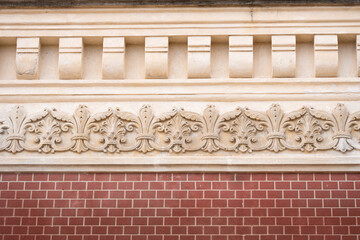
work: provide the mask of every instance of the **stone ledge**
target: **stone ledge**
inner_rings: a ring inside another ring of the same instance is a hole
[[[33,7],[31,8],[48,7],[56,8],[63,7],[127,7],[160,6],[164,7],[169,6],[215,6],[213,7],[220,6],[316,6],[323,5],[327,6],[352,5],[360,5],[360,0],[315,0],[311,1],[305,0],[237,0],[155,0],[100,0],[102,1],[94,0],[75,0],[71,1],[43,0],[25,0],[21,1],[15,0],[5,0],[0,3],[2,7],[14,8]]]

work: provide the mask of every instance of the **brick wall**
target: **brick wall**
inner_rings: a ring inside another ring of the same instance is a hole
[[[51,240],[209,240],[237,240],[246,239],[281,240],[285,239],[294,240],[306,239],[317,240],[360,240],[360,174],[325,173],[303,174],[268,174],[262,173],[246,174],[224,173],[188,174],[184,173],[146,174],[121,174],[51,173],[47,174],[35,173],[5,173],[1,175],[0,190],[0,240]]]

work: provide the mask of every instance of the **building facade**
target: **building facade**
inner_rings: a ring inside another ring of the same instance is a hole
[[[75,1],[70,3],[50,1],[2,1],[0,15],[0,240],[236,240],[241,239],[298,240],[360,240],[360,4],[356,1],[313,1],[194,1]]]

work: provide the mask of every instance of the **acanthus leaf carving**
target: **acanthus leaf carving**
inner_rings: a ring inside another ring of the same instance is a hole
[[[115,152],[128,151],[135,149],[135,145],[133,146],[126,146],[127,141],[128,143],[127,135],[129,132],[133,132],[136,127],[137,121],[136,116],[130,113],[122,112],[118,109],[108,109],[108,111],[96,114],[88,120],[87,128],[89,129],[91,135],[97,135],[98,139],[94,142],[89,144],[89,148],[95,151],[101,151],[113,153]]]
[[[70,149],[72,145],[66,146],[60,146],[61,143],[63,143],[63,139],[62,135],[70,131],[73,127],[73,122],[71,118],[65,113],[56,109],[48,109],[46,108],[40,113],[35,114],[30,116],[25,120],[24,127],[26,134],[33,136],[32,140],[25,142],[24,148],[29,151],[37,151],[47,153],[53,153],[56,151],[66,151]]]
[[[166,151],[176,153],[199,151],[211,153],[219,151],[249,152],[267,150],[274,152],[287,150],[312,152],[318,150],[328,150],[333,149],[343,153],[355,149],[360,150],[360,111],[350,114],[344,104],[338,104],[331,113],[309,107],[303,107],[298,110],[285,114],[278,104],[274,104],[265,112],[261,112],[239,107],[232,111],[220,114],[214,105],[210,105],[205,108],[203,115],[180,108],[155,116],[150,105],[143,105],[137,115],[132,113],[109,108],[108,111],[92,114],[85,105],[78,106],[71,117],[67,113],[53,109],[46,108],[41,112],[27,116],[22,106],[17,106],[12,109],[7,117],[1,117],[0,126],[0,151],[7,151],[13,153],[24,151],[35,151],[43,153],[49,153],[69,151],[80,153],[90,151],[116,153],[134,151],[145,153],[153,151]]]
[[[221,143],[221,148],[228,151],[243,152],[251,152],[254,150],[260,150],[264,148],[259,140],[260,137],[258,133],[263,132],[267,125],[266,118],[263,114],[259,112],[251,111],[247,108],[238,108],[235,110],[220,116],[220,121],[217,123],[221,133],[226,133],[226,137],[223,137]],[[260,145],[256,145],[257,142]]]
[[[152,126],[152,130],[153,128],[155,132],[163,136],[159,137],[163,140],[154,145],[156,149],[162,151],[166,151],[178,153],[188,151],[194,151],[200,148],[199,146],[193,146],[191,143],[193,142],[192,135],[196,132],[203,128],[203,119],[199,114],[191,112],[185,111],[182,109],[174,109],[170,112],[165,113],[154,119]]]
[[[334,122],[331,114],[327,113],[323,111],[313,109],[313,108],[304,107],[299,110],[292,112],[285,117],[285,121],[283,122],[282,127],[295,135],[291,144],[287,138],[286,144],[288,149],[298,150],[310,152],[312,151],[328,149],[333,147],[334,143],[330,142],[324,141],[324,133],[330,130],[330,128],[334,126]]]

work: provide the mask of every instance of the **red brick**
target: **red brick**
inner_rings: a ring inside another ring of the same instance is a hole
[[[172,174],[170,173],[158,173],[157,176],[157,180],[160,181],[171,181],[172,179]]]
[[[78,192],[76,191],[63,191],[63,198],[77,198]]]
[[[257,182],[244,182],[244,189],[259,189],[259,183]]]
[[[203,192],[204,191],[189,191],[188,194],[188,198],[202,198],[204,197]]]
[[[245,216],[251,216],[251,209],[245,209],[239,208],[241,209],[236,209],[236,216],[240,216],[238,217]]]
[[[228,183],[226,182],[212,182],[212,189],[216,190],[217,189],[227,189]]]
[[[268,182],[260,182],[260,189],[274,189],[274,182],[266,181]]]
[[[77,173],[65,173],[64,176],[64,180],[67,181],[78,181],[79,177],[79,174]],[[34,174],[34,178],[35,180],[35,176]]]
[[[110,191],[110,198],[114,198],[118,199],[120,198],[124,198],[125,194],[125,192],[123,191],[116,190],[118,191]]]
[[[285,182],[285,181],[283,182],[275,182],[275,188],[278,189],[290,189],[290,182]]]
[[[149,189],[149,183],[147,182],[134,182],[134,189],[141,189],[145,190]]]
[[[252,211],[252,216],[266,216],[267,214],[267,209],[261,209],[253,208]]]
[[[126,176],[126,180],[129,181],[140,181],[141,179],[141,175],[137,173],[127,173]]]
[[[15,173],[2,173],[2,181],[16,181],[17,179],[17,174]]]
[[[70,190],[71,184],[71,182],[56,182],[56,189],[61,190]]]
[[[220,191],[220,198],[234,198],[235,196],[235,191]]]
[[[109,190],[113,189],[113,190],[117,189],[117,182],[103,182],[103,190]]]
[[[110,180],[113,181],[125,181],[125,175],[127,174],[123,173],[111,173],[110,176]]]
[[[204,174],[204,180],[207,181],[219,181],[219,174],[217,173],[206,173],[208,174]]]

